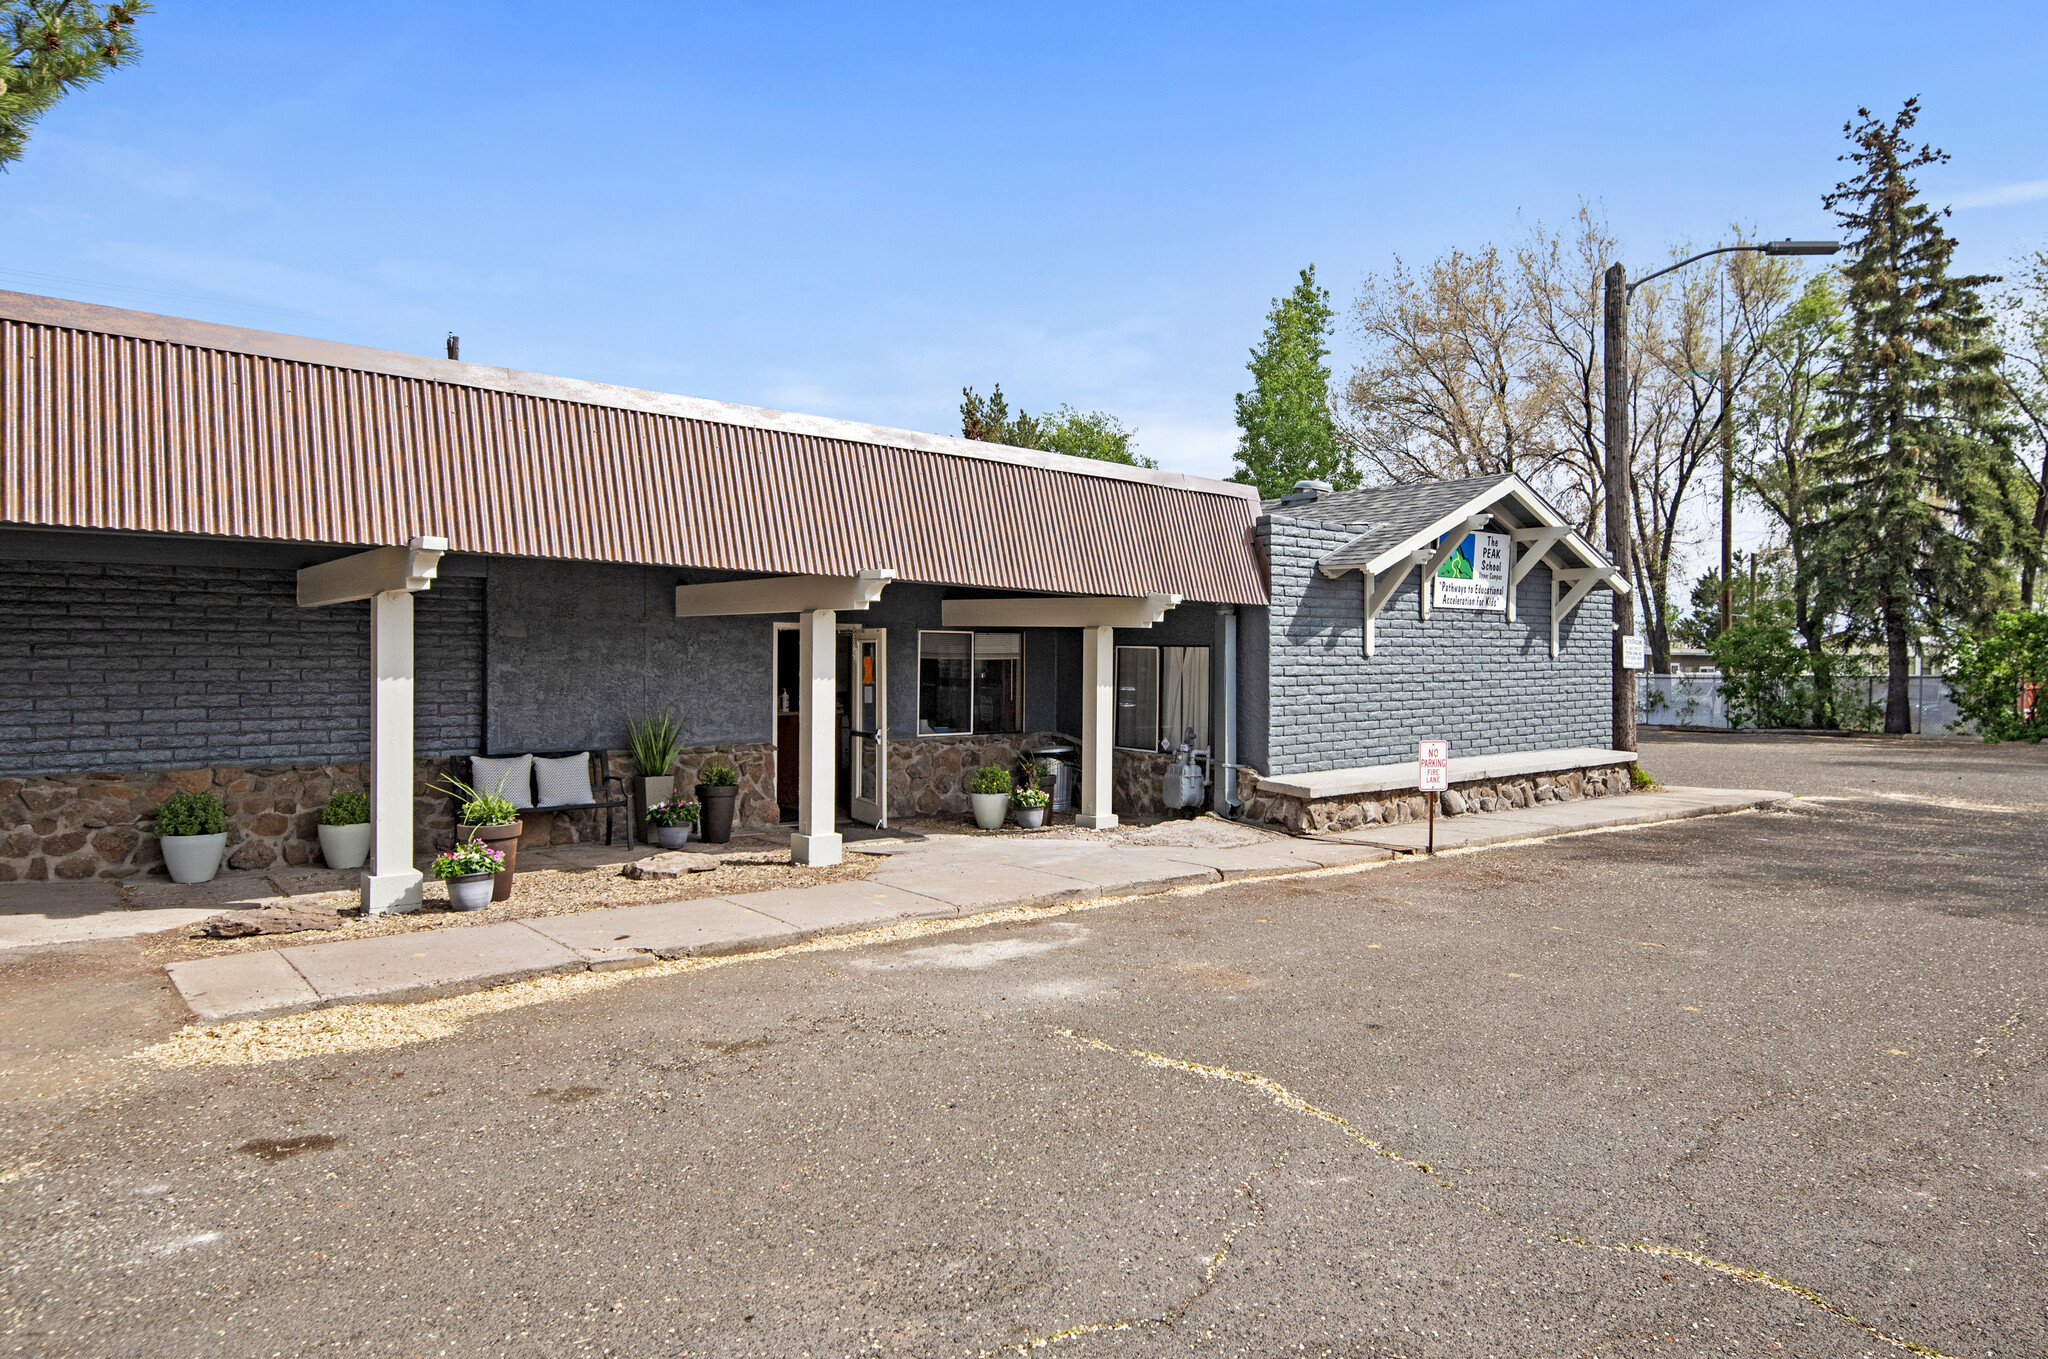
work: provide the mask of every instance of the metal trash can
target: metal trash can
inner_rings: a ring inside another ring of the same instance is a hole
[[[1048,810],[1057,813],[1072,812],[1078,773],[1078,744],[1061,736],[1049,734],[1027,739],[1022,748],[1023,757],[1040,764],[1051,763],[1052,778],[1049,786],[1045,788],[1050,797]]]

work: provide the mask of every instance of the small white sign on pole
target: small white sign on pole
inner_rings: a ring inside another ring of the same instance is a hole
[[[1449,784],[1449,742],[1440,740],[1424,740],[1419,743],[1419,776],[1418,791],[1427,793],[1447,791]]]
[[[1645,668],[1646,647],[1644,638],[1639,635],[1624,635],[1621,640],[1623,668],[1629,670],[1641,670]]]

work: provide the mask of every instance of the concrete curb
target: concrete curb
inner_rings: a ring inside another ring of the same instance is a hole
[[[469,993],[539,976],[639,968],[660,961],[753,953],[914,919],[961,919],[1007,909],[1055,906],[1105,898],[1157,895],[1177,888],[1296,876],[1419,853],[1419,846],[1349,833],[1353,838],[1297,836],[1274,844],[1206,849],[1147,847],[1128,868],[1084,855],[1047,863],[982,866],[973,871],[958,863],[888,865],[856,883],[687,901],[258,951],[171,964],[166,971],[197,1019],[205,1023],[267,1018],[343,1005],[405,1003]],[[1510,825],[1439,849],[1480,848],[1789,805],[1790,795],[1742,790],[1682,790],[1700,801],[1684,806],[1664,805],[1578,827],[1551,823]],[[667,916],[665,927],[696,929],[711,936],[688,944],[636,943],[633,932]],[[1072,884],[1013,895],[982,890],[992,873],[1013,882],[1027,876]],[[1291,862],[1219,866],[1198,862],[1202,854],[1217,858],[1273,855]],[[502,964],[461,972],[464,961],[496,953]],[[1339,852],[1309,856],[1299,850],[1311,844]],[[963,900],[953,903],[931,893],[949,888]],[[736,908],[768,928],[733,919]],[[924,891],[900,880],[923,878]],[[681,917],[706,917],[691,925]]]

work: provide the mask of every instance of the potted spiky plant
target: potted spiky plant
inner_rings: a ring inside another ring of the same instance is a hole
[[[629,743],[635,765],[635,776],[632,782],[632,800],[636,810],[636,833],[643,842],[656,840],[648,814],[654,806],[672,800],[675,795],[675,780],[671,774],[681,747],[681,727],[671,715],[649,713],[629,720]]]
[[[503,868],[496,875],[493,885],[492,900],[509,900],[513,890],[518,842],[524,828],[516,807],[501,795],[503,782],[492,793],[484,793],[451,776],[447,780],[447,791],[462,799],[456,830],[457,846],[476,841],[503,853]]]

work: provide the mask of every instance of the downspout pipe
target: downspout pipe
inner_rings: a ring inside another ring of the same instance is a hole
[[[1220,741],[1220,765],[1222,777],[1218,781],[1218,811],[1227,818],[1237,819],[1240,807],[1236,799],[1237,761],[1238,665],[1237,661],[1238,617],[1235,604],[1217,605],[1222,631],[1222,659]]]

